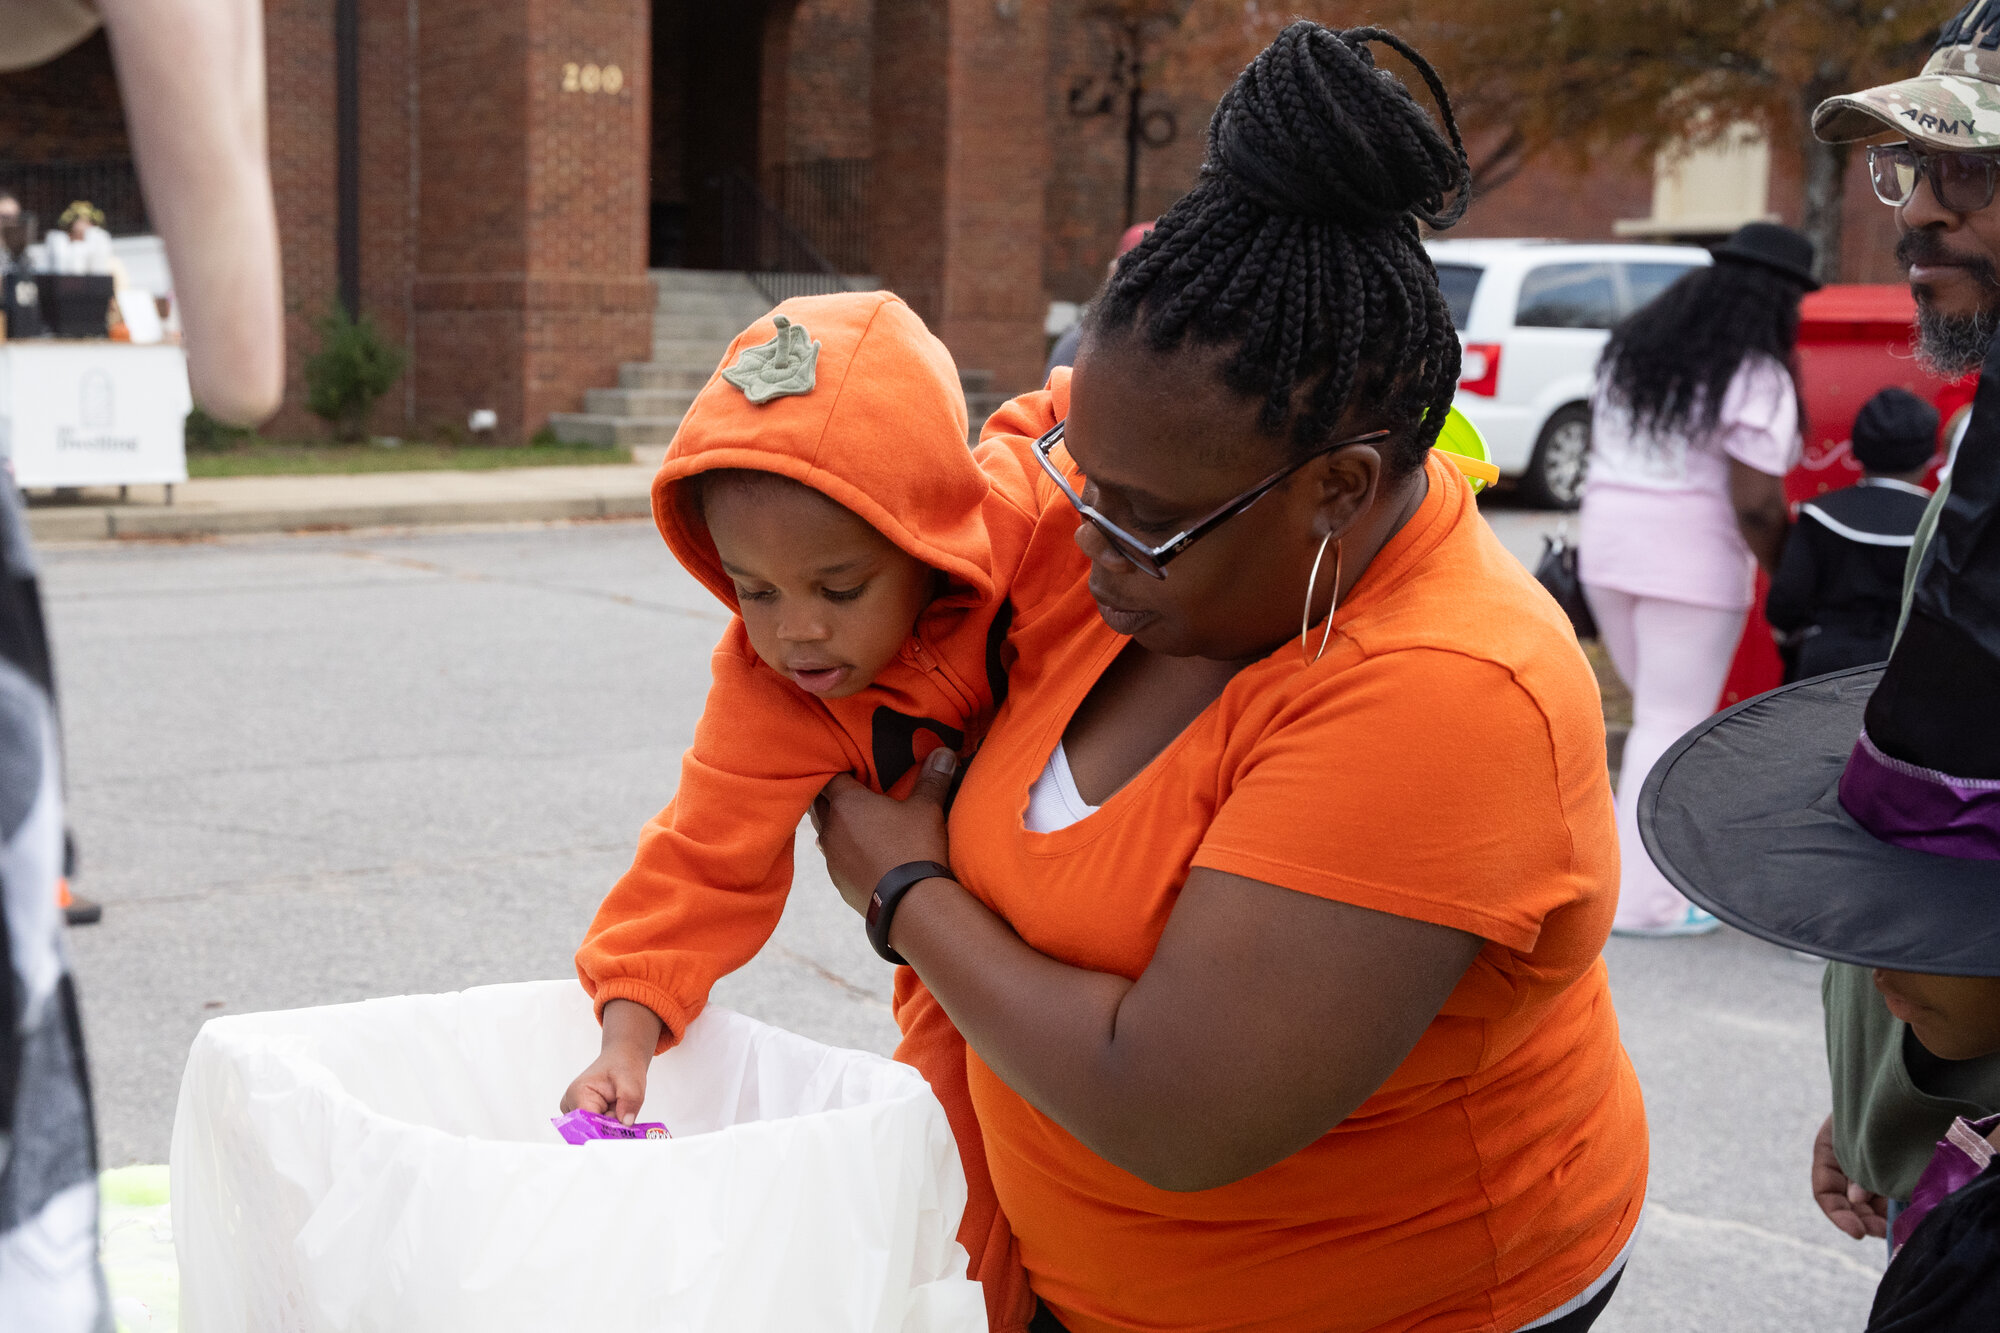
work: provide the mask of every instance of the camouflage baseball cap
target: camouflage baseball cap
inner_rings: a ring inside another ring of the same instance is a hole
[[[1914,143],[1941,151],[2000,150],[2000,0],[1972,0],[1940,33],[1931,56],[1917,77],[1825,100],[1813,113],[1813,131],[1820,140],[1831,143],[1848,142],[1895,130]]]

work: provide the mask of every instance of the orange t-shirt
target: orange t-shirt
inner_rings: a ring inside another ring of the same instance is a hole
[[[1306,1149],[1240,1182],[1194,1194],[1161,1191],[1102,1159],[1007,1086],[973,1052],[967,1070],[994,1181],[1036,1291],[1075,1333],[1133,1329],[1512,1331],[1583,1291],[1622,1250],[1643,1204],[1648,1147],[1639,1087],[1620,1042],[1600,953],[1616,905],[1618,854],[1595,681],[1559,611],[1490,532],[1454,469],[1433,458],[1427,499],[1339,609],[1324,657],[1308,667],[1293,643],[1243,671],[1173,744],[1091,816],[1049,835],[1025,831],[1026,796],[1079,703],[1127,641],[1099,620],[1078,566],[1075,579],[1018,618],[1012,687],[949,819],[953,865],[965,884],[1038,950],[1073,965],[1136,978],[1147,966],[1192,865],[1478,934],[1487,945],[1403,1064],[1359,1109]]]

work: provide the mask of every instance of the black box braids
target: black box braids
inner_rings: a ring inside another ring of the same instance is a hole
[[[1222,373],[1232,390],[1263,399],[1259,425],[1303,452],[1326,441],[1352,407],[1361,426],[1397,429],[1389,465],[1399,473],[1419,468],[1449,409],[1458,378],[1461,350],[1418,227],[1447,228],[1464,215],[1470,179],[1463,143],[1443,84],[1424,57],[1392,33],[1373,27],[1336,31],[1303,20],[1289,26],[1249,64],[1219,103],[1209,127],[1206,159],[1196,185],[1164,214],[1152,234],[1124,258],[1090,315],[1093,334],[1137,331],[1154,350],[1169,351],[1187,344],[1236,347]],[[1416,68],[1437,101],[1442,130],[1394,75],[1375,66],[1371,41],[1395,49]]]

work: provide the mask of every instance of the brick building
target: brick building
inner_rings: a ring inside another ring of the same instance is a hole
[[[291,385],[279,433],[310,433],[300,367],[316,342],[310,324],[346,291],[409,356],[411,368],[376,418],[378,429],[420,432],[492,407],[506,436],[522,437],[621,380],[621,367],[655,351],[655,319],[678,299],[648,269],[832,268],[873,275],[911,301],[961,361],[1012,392],[1039,379],[1048,301],[1087,298],[1125,221],[1126,138],[1115,35],[1082,0],[302,0],[267,0],[266,19],[271,154],[285,264]],[[87,193],[110,210],[114,230],[143,227],[107,48],[101,35],[40,69],[0,77],[0,187],[14,188],[47,223],[64,198]],[[1461,234],[1605,237],[1647,216],[1656,193],[1649,165],[1614,161],[1582,174],[1544,163],[1480,199]],[[1215,88],[1172,75],[1170,62],[1148,94],[1136,184],[1137,214],[1152,217],[1192,181]],[[1889,219],[1855,169],[1849,179],[1847,278],[1886,280]],[[1796,191],[1796,161],[1771,152],[1768,211],[1783,217]]]

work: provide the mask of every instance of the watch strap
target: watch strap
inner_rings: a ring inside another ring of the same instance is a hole
[[[930,878],[954,878],[950,868],[937,862],[925,860],[900,864],[883,875],[870,898],[865,917],[867,939],[878,955],[893,964],[905,965],[906,960],[889,945],[889,932],[893,918],[902,897],[917,883]]]

